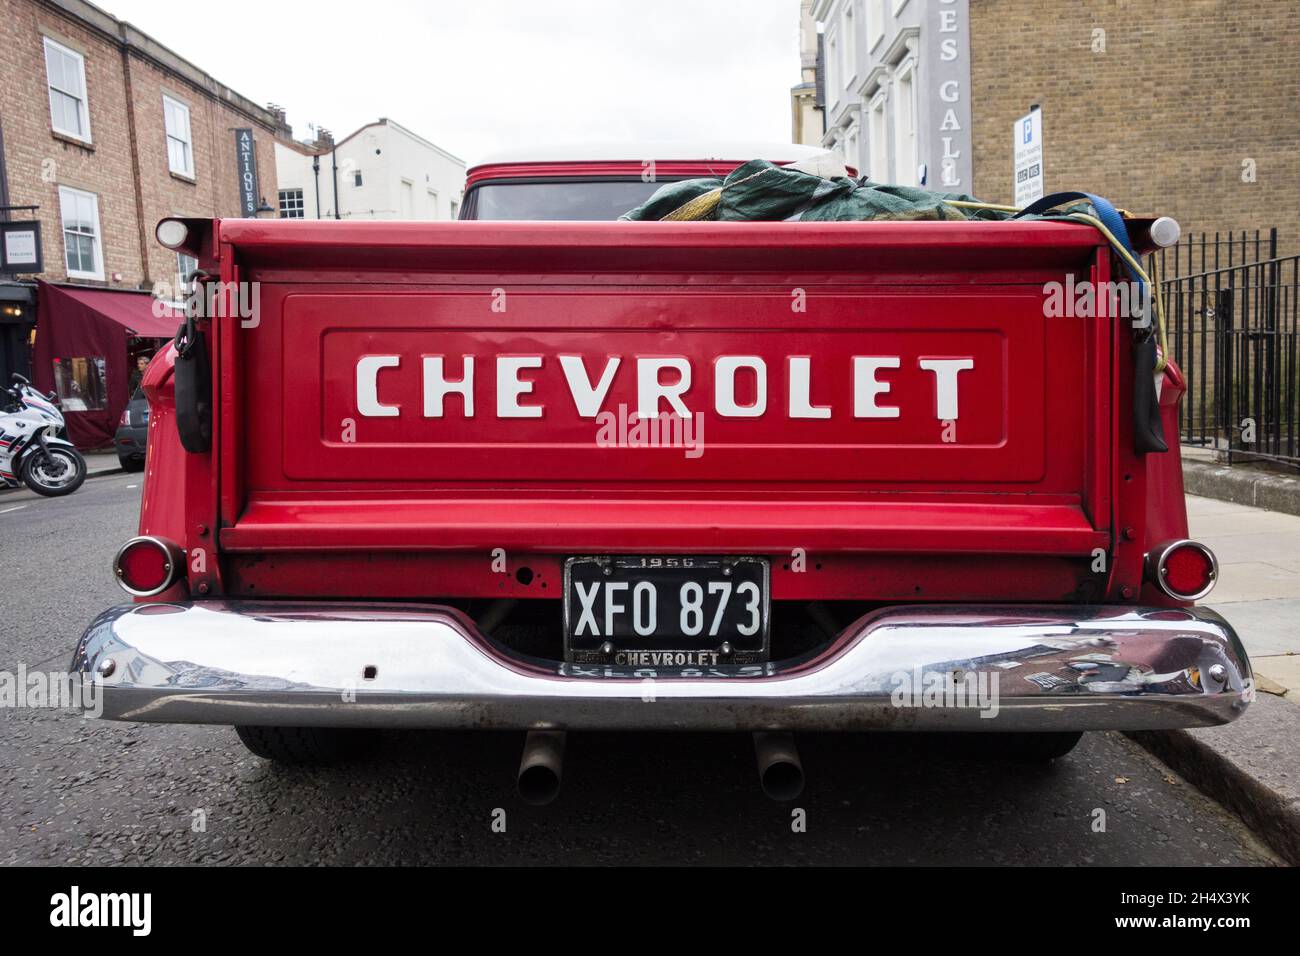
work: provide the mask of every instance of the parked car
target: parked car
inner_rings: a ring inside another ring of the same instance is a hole
[[[114,444],[119,461],[123,469],[129,472],[136,472],[144,470],[148,436],[149,406],[142,389],[137,387],[123,412],[115,433]]]
[[[720,730],[753,733],[761,786],[774,798],[795,796],[803,782],[795,731],[962,731],[998,734],[1008,754],[1047,760],[1066,754],[1084,731],[1162,729],[1228,723],[1253,699],[1250,664],[1230,624],[1198,606],[1218,573],[1213,554],[1188,536],[1176,426],[1184,379],[1170,363],[1152,394],[1150,370],[1135,366],[1132,326],[1099,310],[1048,315],[1046,287],[1082,277],[1103,289],[1118,269],[1108,238],[1089,224],[1041,221],[587,222],[643,202],[647,154],[660,180],[723,174],[750,159],[804,160],[801,147],[647,153],[644,148],[544,157],[513,156],[470,169],[462,222],[162,221],[157,236],[221,282],[260,282],[259,314],[195,321],[145,376],[155,436],[138,532],[116,557],[115,574],[135,602],[105,611],[82,636],[73,666],[101,682],[104,716],[119,720],[232,724],[253,753],[284,762],[334,759],[365,746],[365,730],[398,727],[526,730],[517,783],[523,798],[543,803],[557,793],[567,731]],[[1152,451],[1135,437],[1152,425],[1171,437],[1167,451]],[[1138,255],[1152,242],[1132,223]]]

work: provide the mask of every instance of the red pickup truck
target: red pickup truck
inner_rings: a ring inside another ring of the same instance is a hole
[[[143,381],[152,411],[139,536],[122,545],[114,571],[134,602],[105,611],[82,636],[73,666],[99,683],[109,719],[232,724],[253,753],[284,761],[328,760],[356,751],[374,728],[488,728],[527,731],[518,784],[524,798],[543,803],[559,789],[565,731],[722,730],[753,732],[763,787],[778,799],[795,796],[803,783],[794,731],[986,731],[1013,756],[1047,759],[1066,753],[1084,731],[1176,728],[1233,721],[1252,699],[1251,667],[1231,626],[1193,603],[1214,585],[1214,555],[1188,538],[1178,449],[1137,450],[1133,328],[1104,307],[1060,316],[1043,305],[1052,283],[1107,285],[1118,270],[1109,242],[1090,225],[1049,221],[615,222],[666,181],[723,174],[759,154],[779,163],[807,158],[801,147],[755,151],[545,156],[480,164],[469,172],[461,222],[162,221],[159,241],[199,259],[202,303]],[[1183,382],[1172,364],[1158,376],[1158,419],[1172,439]]]

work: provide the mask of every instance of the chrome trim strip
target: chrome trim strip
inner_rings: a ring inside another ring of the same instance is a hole
[[[108,609],[87,629],[75,653],[72,667],[99,683],[106,718],[147,722],[498,729],[851,730],[1135,730],[1214,725],[1235,720],[1255,693],[1249,663],[1234,630],[1211,610],[1098,606],[899,606],[867,614],[814,655],[769,664],[709,670],[618,669],[520,657],[477,632],[469,620],[452,608],[423,605],[211,601],[186,604],[135,604]]]

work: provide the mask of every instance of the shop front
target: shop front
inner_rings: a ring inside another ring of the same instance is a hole
[[[0,384],[8,384],[15,372],[31,378],[30,354],[32,337],[36,319],[36,283],[26,282],[0,282]]]

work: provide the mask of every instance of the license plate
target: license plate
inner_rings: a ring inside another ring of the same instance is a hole
[[[767,560],[755,557],[709,556],[593,556],[569,558],[566,562],[564,622],[566,660],[577,663],[599,662],[630,667],[705,667],[766,661],[768,652],[770,566]]]

